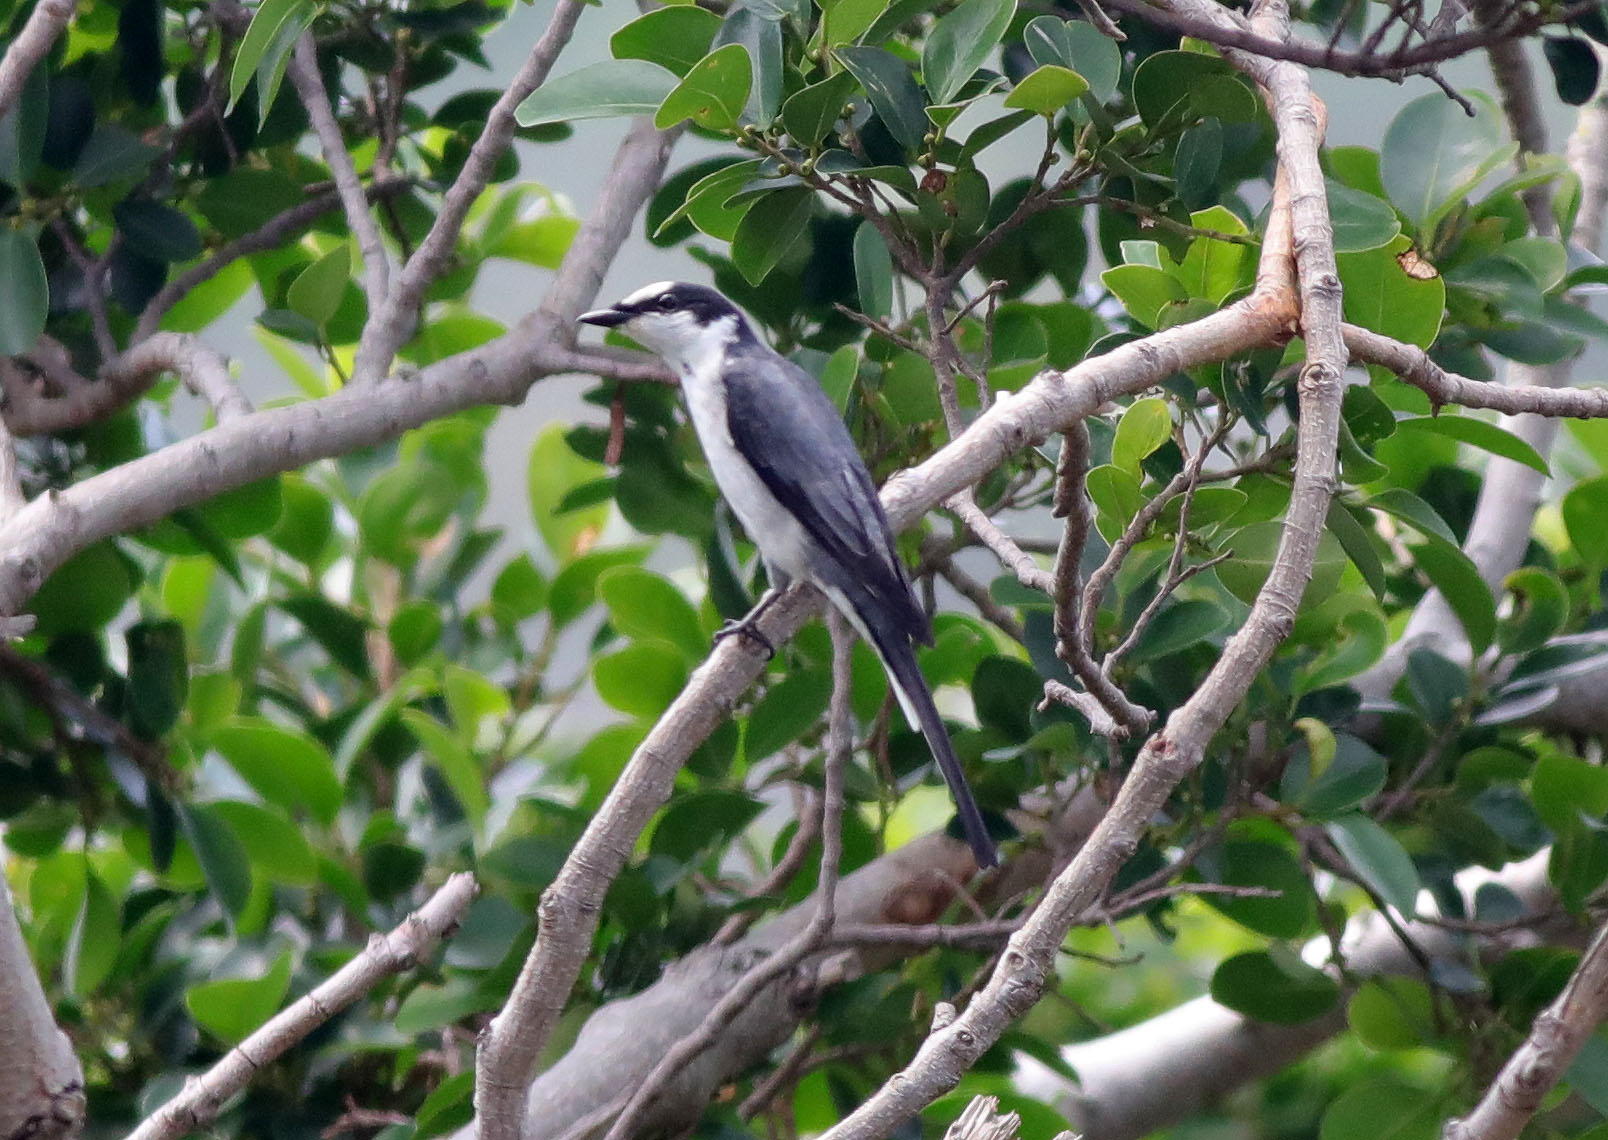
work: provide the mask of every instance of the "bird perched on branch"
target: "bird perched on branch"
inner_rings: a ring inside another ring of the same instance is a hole
[[[709,287],[668,281],[647,286],[610,307],[582,314],[581,323],[620,328],[662,357],[679,376],[691,418],[717,484],[761,554],[773,589],[743,621],[730,624],[719,636],[740,632],[773,653],[774,649],[755,624],[772,601],[794,580],[807,581],[822,591],[877,652],[910,725],[923,734],[955,800],[962,827],[980,867],[994,865],[997,853],[917,662],[913,643],[932,644],[931,625],[913,593],[874,483],[837,410],[813,376],[766,345],[731,301]]]

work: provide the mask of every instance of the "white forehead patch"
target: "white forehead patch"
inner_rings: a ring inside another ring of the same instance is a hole
[[[629,306],[636,305],[653,298],[672,288],[677,283],[670,281],[661,281],[646,286],[632,293],[619,303],[623,306]]]

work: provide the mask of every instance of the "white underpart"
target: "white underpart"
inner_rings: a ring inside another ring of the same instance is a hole
[[[651,311],[627,323],[626,331],[659,354],[678,372],[692,423],[719,489],[756,545],[774,578],[778,572],[790,579],[815,580],[810,555],[812,545],[800,523],[775,497],[734,444],[728,427],[725,388],[721,373],[727,347],[736,332],[737,318],[728,316],[704,326],[688,312],[663,314]],[[662,285],[649,287],[638,294],[652,296],[664,290]]]

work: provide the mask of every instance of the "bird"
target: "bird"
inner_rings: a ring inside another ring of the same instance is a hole
[[[793,581],[805,581],[820,589],[878,655],[911,728],[921,732],[951,792],[965,836],[980,869],[996,865],[997,851],[917,661],[915,644],[933,644],[931,624],[912,588],[874,482],[839,412],[814,376],[763,341],[737,306],[712,287],[669,280],[642,287],[611,306],[581,314],[579,323],[621,330],[659,355],[679,378],[692,424],[718,487],[757,548],[773,588],[744,619],[725,626],[716,637],[744,634],[773,655],[774,648],[756,625],[762,613]]]

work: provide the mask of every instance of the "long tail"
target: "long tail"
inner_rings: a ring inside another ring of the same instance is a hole
[[[886,628],[891,624],[871,606],[868,613],[853,605],[840,590],[828,590],[834,601],[877,654],[887,672],[894,691],[908,722],[922,733],[951,792],[966,837],[979,867],[985,869],[998,864],[998,854],[927,684],[920,671],[914,647],[904,632]]]

